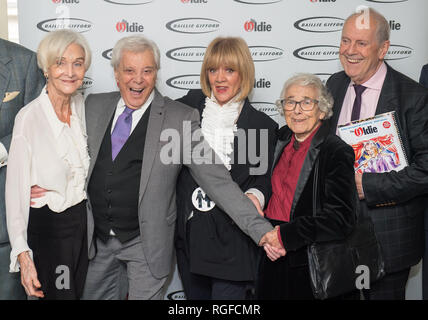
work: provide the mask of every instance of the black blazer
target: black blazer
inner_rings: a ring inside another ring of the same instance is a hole
[[[396,111],[397,122],[406,154],[410,165],[399,172],[393,171],[386,173],[364,173],[362,182],[365,195],[365,201],[361,201],[361,210],[365,210],[372,218],[377,236],[382,248],[384,257],[386,261],[385,267],[387,272],[399,271],[418,263],[422,256],[424,246],[423,235],[423,215],[426,205],[426,194],[428,190],[428,91],[416,82],[391,68],[387,64],[387,74],[380,95],[376,111],[376,115],[391,111]],[[350,82],[349,77],[342,71],[331,76],[326,83],[335,100],[331,125],[332,132],[336,131],[337,123],[347,88]]]
[[[210,212],[200,212],[192,204],[191,195],[198,186],[185,166],[179,175],[177,183],[177,204],[176,247],[182,249],[189,255],[191,272],[227,280],[242,281],[253,280],[256,273],[256,258],[257,246],[250,238],[243,233],[226,213],[216,205]],[[246,155],[246,160],[244,164],[238,164],[238,148],[244,148],[235,136],[233,161],[230,172],[232,178],[244,192],[251,188],[256,188],[263,193],[267,204],[270,197],[270,174],[277,137],[278,125],[267,115],[253,108],[247,98],[237,121],[237,127],[245,130],[247,138],[245,149],[239,151]],[[248,136],[248,129],[257,129],[256,140],[256,153],[260,154],[265,146],[267,150],[267,169],[264,175],[251,175],[249,169],[259,164],[251,164],[249,160]],[[205,96],[201,90],[190,90],[187,95],[177,100],[199,110],[201,117],[205,104]],[[260,129],[267,129],[268,137],[267,145],[260,146]],[[189,243],[185,240],[188,225],[190,229]],[[187,222],[189,215],[193,211],[194,215],[189,224]]]
[[[320,242],[345,239],[351,232],[355,224],[356,194],[353,165],[354,161],[354,153],[352,148],[335,135],[329,133],[329,126],[327,122],[323,122],[313,138],[300,173],[293,200],[290,215],[290,223],[273,223],[280,225],[281,238],[292,266],[307,265],[307,245],[316,242]],[[286,126],[279,131],[279,140],[275,151],[274,166],[278,163],[284,149],[290,142],[292,134],[291,130]],[[319,161],[318,182],[318,197],[317,216],[313,218],[313,210],[314,166],[316,161]]]
[[[427,88],[428,88],[428,64],[424,65],[421,71],[419,82],[422,85]]]

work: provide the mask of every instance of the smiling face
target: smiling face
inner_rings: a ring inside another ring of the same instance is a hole
[[[240,90],[241,82],[241,78],[238,72],[232,68],[228,67],[224,65],[220,65],[219,67],[215,68],[210,68],[208,71],[208,80],[212,91],[217,101],[220,105],[224,105],[237,95]]]
[[[340,60],[346,74],[357,84],[362,84],[371,78],[376,72],[380,66],[389,48],[389,41],[385,41],[382,43],[378,43],[376,36],[376,26],[377,22],[372,18],[370,20],[370,24],[368,30],[359,25],[357,21],[357,15],[347,20],[343,28],[340,48],[339,52]]]
[[[151,50],[146,50],[142,52],[135,52],[124,50],[122,54],[119,66],[115,70],[115,77],[122,97],[129,108],[136,109],[140,108],[147,100],[154,88],[156,83],[157,72],[156,65],[153,53]]]
[[[50,96],[55,96],[68,97],[74,93],[82,84],[86,70],[84,65],[85,61],[85,53],[81,46],[73,43],[67,47],[62,56],[57,59],[55,64],[49,67],[47,71],[48,80],[47,87]]]
[[[288,126],[295,134],[298,140],[301,141],[305,140],[318,126],[325,117],[325,113],[321,112],[317,104],[314,107],[311,111],[303,111],[298,103],[292,112],[284,110],[285,119]],[[294,84],[290,86],[287,90],[284,96],[285,99],[291,99],[297,101],[301,101],[307,98],[317,100],[319,99],[317,89],[312,86],[303,86]]]

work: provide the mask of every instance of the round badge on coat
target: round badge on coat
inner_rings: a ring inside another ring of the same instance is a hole
[[[198,187],[194,191],[192,195],[192,202],[195,208],[200,211],[205,212],[209,211],[215,207],[215,205],[214,201],[210,199],[208,195],[204,192],[202,188]]]

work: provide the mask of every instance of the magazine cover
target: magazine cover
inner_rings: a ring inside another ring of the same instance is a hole
[[[367,119],[354,121],[349,124],[339,126],[338,131],[341,138],[346,142],[353,147],[355,154],[355,159],[354,168],[356,173],[377,173],[388,172],[392,170],[399,171],[408,165],[408,162],[404,150],[394,115],[395,112],[389,112]]]

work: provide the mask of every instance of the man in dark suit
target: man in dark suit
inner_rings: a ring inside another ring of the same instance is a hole
[[[421,71],[419,82],[422,85],[427,88],[428,88],[428,64],[424,65]]]
[[[6,226],[4,193],[8,153],[15,116],[21,108],[39,95],[44,85],[44,78],[42,73],[37,66],[36,55],[31,51],[17,44],[1,39],[0,40],[0,300],[9,299],[26,299],[25,291],[21,284],[19,273],[9,273],[10,255],[11,249]]]
[[[428,300],[428,209],[427,207],[425,214],[424,229],[425,227],[425,248],[423,260],[422,281],[423,281],[422,290],[423,298],[424,300]],[[419,83],[428,89],[428,64],[427,64],[422,67],[422,68],[419,80]]]
[[[333,116],[331,122],[332,127],[336,132],[337,126],[355,119],[363,119],[387,112],[394,111],[409,165],[399,172],[373,173],[355,174],[355,180],[361,202],[361,210],[373,219],[376,233],[381,245],[385,260],[386,276],[378,282],[371,284],[371,289],[362,291],[366,299],[405,299],[405,289],[411,266],[417,264],[421,259],[424,247],[423,238],[423,214],[426,206],[425,195],[428,189],[428,91],[414,81],[393,69],[383,61],[389,47],[389,25],[385,18],[374,10],[370,9],[362,14],[353,14],[346,20],[343,28],[339,56],[344,70],[331,76],[327,84],[335,99]]]

